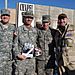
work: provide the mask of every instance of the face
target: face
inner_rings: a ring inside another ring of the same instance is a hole
[[[61,18],[63,19],[58,19],[58,25],[65,26],[67,24],[68,20],[67,18]]]
[[[6,15],[2,15],[1,17],[1,21],[5,24],[7,24],[9,22],[10,18],[10,16]]]
[[[43,22],[43,28],[46,30],[48,30],[49,26],[49,22],[45,22],[44,24]]]
[[[24,17],[24,24],[27,25],[31,25],[33,18],[31,17]]]

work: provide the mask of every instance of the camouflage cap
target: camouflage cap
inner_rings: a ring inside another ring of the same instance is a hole
[[[43,15],[42,18],[42,22],[49,22],[50,20],[50,15]]]
[[[33,18],[34,16],[33,17],[33,12],[31,11],[25,11],[27,12],[22,12],[22,16],[31,17]]]
[[[10,11],[6,9],[2,9],[1,11],[1,15],[6,15],[10,16]]]
[[[59,14],[58,19],[68,18],[67,17],[67,15],[63,13],[61,14]]]

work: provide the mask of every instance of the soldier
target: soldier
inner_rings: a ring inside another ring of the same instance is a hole
[[[6,9],[2,9],[1,11],[1,15],[0,28],[0,75],[12,75],[12,64],[11,57],[12,53],[11,52],[13,43],[13,39],[15,27],[13,24],[9,23],[10,17],[10,11]]]
[[[74,52],[74,45],[75,47],[74,38],[74,26],[73,25],[69,25],[68,22],[68,18],[66,14],[63,13],[59,15],[58,18],[58,22],[57,31],[55,35],[56,44],[57,50],[56,48],[58,56],[57,59],[58,64],[59,68],[59,71],[60,75],[65,75],[63,74],[68,75],[74,75],[75,74],[74,70],[75,72],[75,67],[74,63],[75,63],[74,59],[71,59],[70,56],[72,57],[75,55],[71,56],[71,54],[69,53]],[[74,72],[71,72],[72,71]]]
[[[36,22],[36,27],[37,29],[41,29],[42,27],[42,23],[39,21]]]
[[[50,15],[43,15],[42,18],[42,29],[38,30],[38,34],[37,43],[38,47],[42,50],[42,54],[40,56],[36,57],[37,65],[36,63],[37,67],[37,75],[50,75],[50,71],[48,69],[48,65],[47,67],[48,60],[50,56],[49,55],[49,47],[52,41],[52,39],[51,30],[49,26],[50,24]]]
[[[23,25],[18,28],[18,47],[19,45],[18,51],[19,49],[20,54],[17,55],[19,56],[17,56],[19,60],[18,59],[17,66],[18,64],[19,75],[35,75],[35,63],[34,50],[35,46],[36,48],[36,43],[37,33],[36,29],[31,26],[31,24],[34,18],[33,13],[32,11],[25,11],[27,12],[23,12],[22,15],[23,21]]]

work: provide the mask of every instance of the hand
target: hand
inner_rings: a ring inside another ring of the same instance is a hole
[[[20,54],[17,56],[19,60],[25,60],[26,58],[27,57],[21,54]]]
[[[17,32],[12,33],[15,35],[13,36],[17,36]]]
[[[42,55],[42,50],[39,48],[35,48],[35,55],[38,56]]]

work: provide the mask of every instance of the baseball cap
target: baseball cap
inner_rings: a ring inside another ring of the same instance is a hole
[[[2,9],[1,11],[1,15],[6,15],[10,16],[10,11],[6,9]]]
[[[61,14],[59,14],[58,19],[68,18],[67,17],[67,15],[63,13]]]
[[[50,15],[43,15],[42,18],[42,22],[49,22],[50,20]]]

